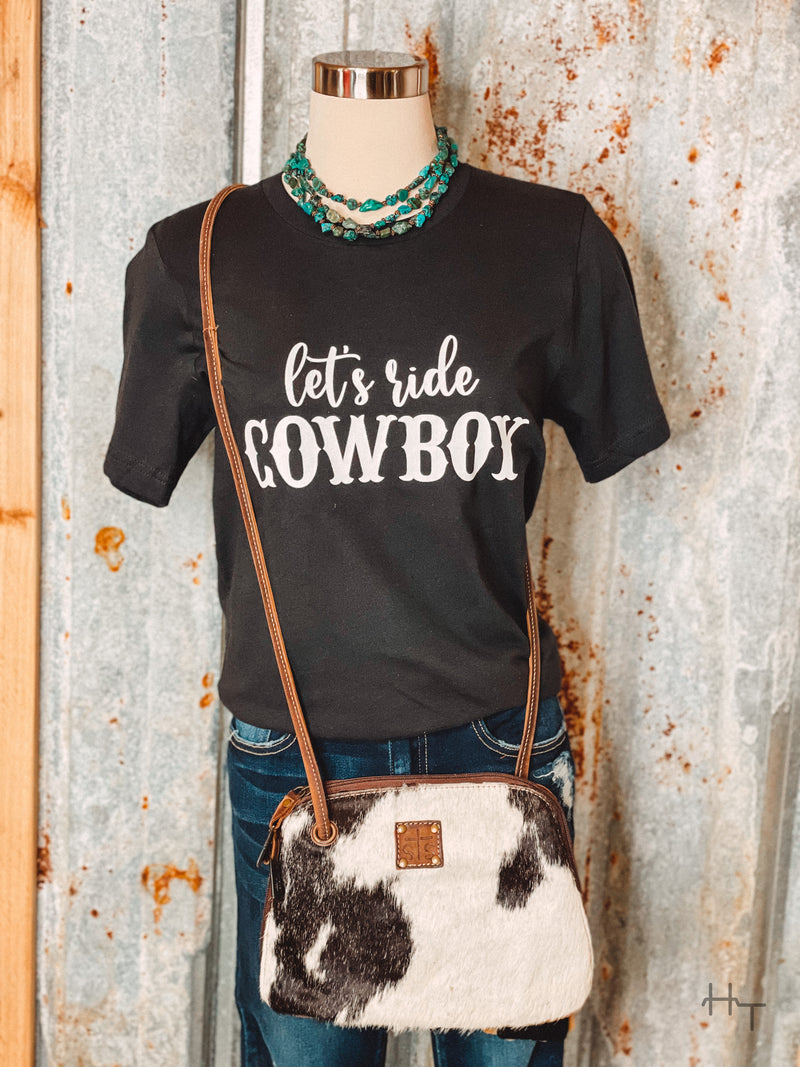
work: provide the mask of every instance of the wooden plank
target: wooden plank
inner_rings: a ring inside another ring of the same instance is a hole
[[[33,1064],[35,1033],[35,953],[37,842],[39,591],[40,559],[40,249],[40,7],[34,0],[9,0],[0,7],[0,68],[2,75],[0,138],[0,408],[0,564],[3,578],[0,594],[0,709],[3,743],[0,747],[0,844],[4,863],[3,902],[0,920],[0,1063],[20,1065]]]

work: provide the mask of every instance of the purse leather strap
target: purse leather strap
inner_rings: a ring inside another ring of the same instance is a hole
[[[224,199],[234,190],[246,187],[244,183],[227,185],[211,199],[204,214],[199,245],[199,267],[203,336],[213,403],[232,471],[257,576],[275,655],[285,696],[299,746],[310,789],[315,821],[313,831],[315,840],[320,844],[332,843],[336,836],[336,827],[331,823],[322,779],[298,696],[278,617],[242,460],[232,431],[222,384],[222,374],[217,335],[218,329],[214,316],[210,278],[211,238],[214,219]],[[534,590],[531,576],[530,553],[526,543],[525,577],[527,627],[530,647],[528,684],[523,734],[514,772],[515,776],[527,781],[537,715],[540,678],[540,650]]]

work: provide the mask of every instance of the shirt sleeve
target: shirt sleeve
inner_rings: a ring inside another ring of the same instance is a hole
[[[618,240],[584,196],[585,202],[575,264],[571,341],[561,363],[552,374],[545,391],[543,414],[563,427],[587,482],[596,482],[609,477],[639,457],[661,445],[670,437],[670,430],[654,384],[642,334],[632,276],[626,255]]]
[[[144,245],[129,262],[126,270],[123,321],[123,360],[117,398],[114,425],[102,470],[116,488],[136,499],[161,507],[167,505],[181,474],[216,421],[205,366],[204,348],[198,343],[183,286],[167,270],[155,237],[155,223],[147,232]]]

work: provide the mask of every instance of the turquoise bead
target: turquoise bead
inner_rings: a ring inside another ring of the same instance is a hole
[[[446,126],[436,126],[437,151],[434,157],[408,185],[387,196],[383,201],[370,198],[361,205],[356,198],[330,192],[305,156],[305,137],[301,140],[283,168],[283,177],[291,193],[305,213],[314,219],[322,231],[352,241],[361,236],[372,239],[406,233],[410,227],[422,227],[447,189],[449,180],[458,165],[457,143],[448,137]],[[385,204],[395,209],[392,213],[373,223],[358,224],[356,219],[352,217],[346,219],[330,205],[344,202],[351,213],[377,211]]]

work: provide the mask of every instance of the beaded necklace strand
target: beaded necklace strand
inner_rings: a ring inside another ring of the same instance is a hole
[[[436,204],[447,189],[450,179],[458,164],[457,144],[448,136],[446,126],[436,126],[438,150],[434,157],[409,184],[379,200],[372,198],[361,201],[340,193],[331,193],[316,174],[305,154],[306,134],[298,143],[295,151],[289,158],[283,168],[283,175],[300,208],[318,223],[322,231],[352,242],[358,238],[384,238],[405,233],[413,227],[420,228],[433,213]],[[334,207],[322,203],[322,196],[343,204],[351,211],[367,212],[398,204],[396,211],[371,223],[358,221],[337,211]],[[417,209],[417,213],[410,218],[402,218]]]

